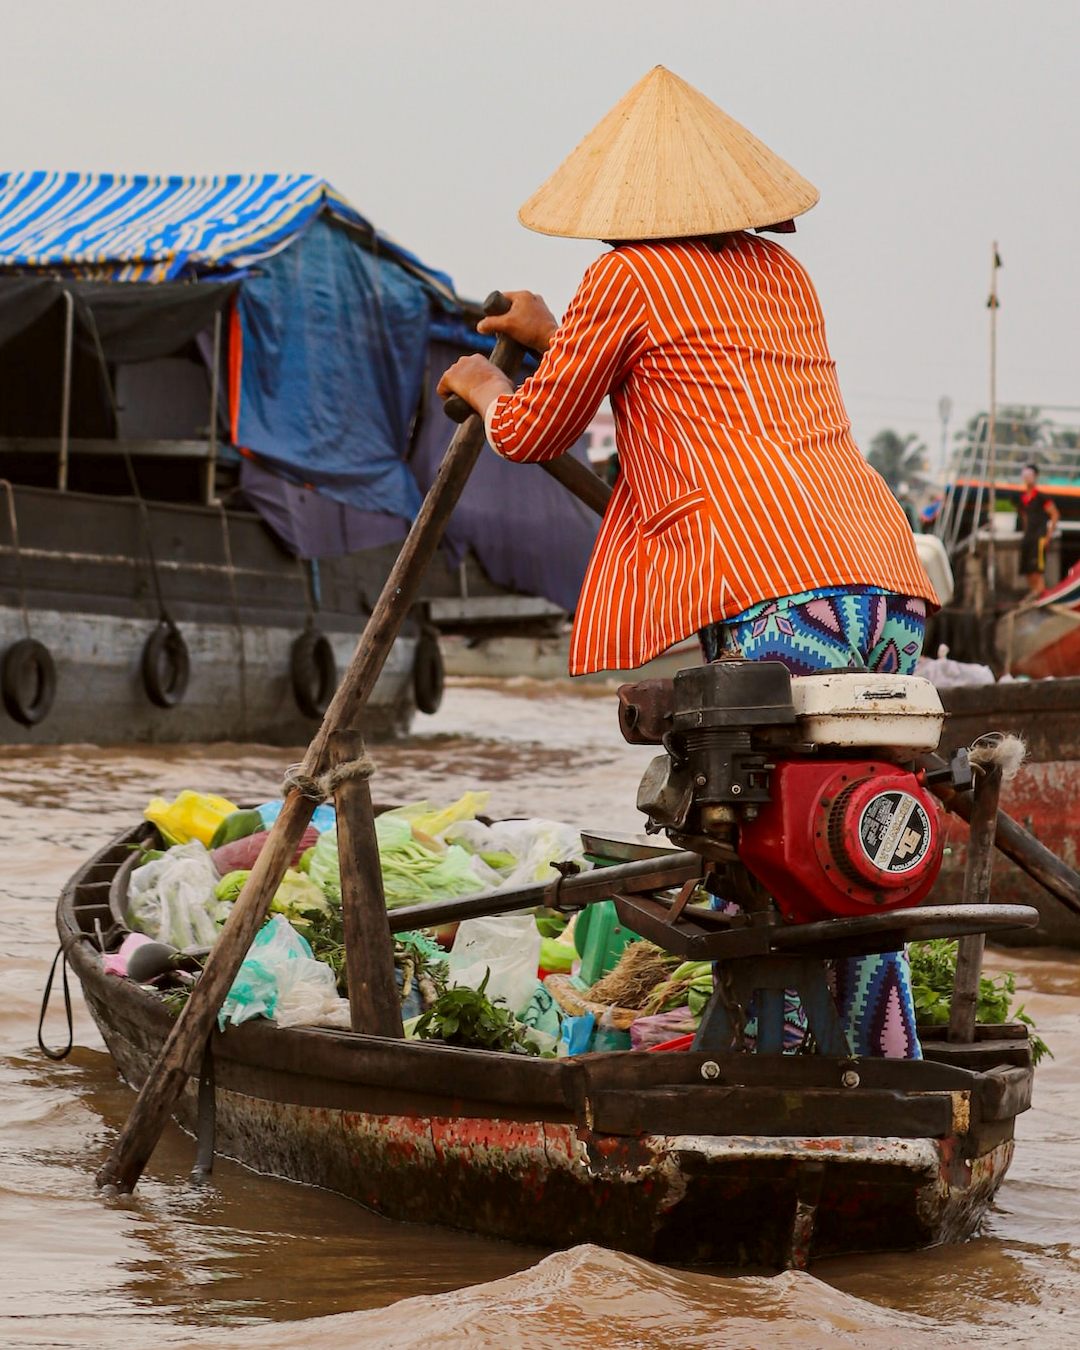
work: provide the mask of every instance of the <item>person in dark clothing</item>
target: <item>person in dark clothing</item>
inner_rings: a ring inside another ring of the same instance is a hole
[[[1038,466],[1030,462],[1022,468],[1021,479],[1024,490],[1018,502],[1019,524],[1022,535],[1019,571],[1026,576],[1031,598],[1038,596],[1045,589],[1045,562],[1047,545],[1060,522],[1060,513],[1053,500],[1038,488]]]

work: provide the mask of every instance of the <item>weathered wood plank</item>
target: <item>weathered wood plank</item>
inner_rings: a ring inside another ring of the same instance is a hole
[[[943,1138],[953,1132],[953,1102],[951,1094],[928,1093],[916,1096],[873,1089],[792,1091],[781,1087],[703,1087],[699,1088],[608,1091],[589,1096],[589,1115],[593,1132],[620,1135],[663,1134],[695,1134],[827,1137],[861,1135],[906,1138]]]

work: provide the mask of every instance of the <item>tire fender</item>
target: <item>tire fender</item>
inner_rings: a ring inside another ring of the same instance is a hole
[[[43,644],[33,638],[24,638],[7,649],[3,656],[0,672],[0,691],[5,709],[14,720],[26,726],[37,725],[47,716],[54,702],[56,690],[56,667],[50,652]]]
[[[445,670],[437,632],[433,627],[425,625],[421,630],[416,649],[413,672],[414,695],[417,708],[422,713],[431,715],[438,711],[442,701],[445,683]]]
[[[306,717],[317,719],[323,716],[337,688],[338,672],[332,645],[325,635],[313,627],[308,627],[292,644],[290,667],[293,692],[297,705]]]
[[[144,643],[141,660],[141,671],[144,687],[150,700],[159,707],[170,708],[181,703],[186,693],[190,675],[190,656],[185,640],[176,625],[168,620],[161,620]]]

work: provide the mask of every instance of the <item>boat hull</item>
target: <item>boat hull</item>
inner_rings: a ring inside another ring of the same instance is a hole
[[[956,1048],[942,1047],[943,1062],[862,1061],[851,1091],[841,1085],[852,1064],[819,1057],[611,1054],[547,1061],[314,1029],[280,1029],[255,1021],[213,1036],[218,1151],[259,1171],[331,1189],[391,1218],[436,1223],[524,1243],[555,1246],[589,1241],[660,1260],[782,1267],[845,1252],[911,1248],[964,1239],[976,1230],[1012,1158],[1013,1117],[1030,1102],[1030,1056],[1022,1027],[965,1052],[981,1071],[960,1066]],[[156,994],[107,974],[90,935],[110,915],[109,888],[128,857],[133,831],[99,855],[68,886],[58,912],[60,934],[92,1014],[121,1073],[133,1088],[143,1084],[171,1027],[171,1016]],[[177,1112],[181,1125],[196,1130],[197,1089],[192,1077]]]
[[[977,1158],[965,1158],[958,1138],[795,1137],[782,1139],[717,1135],[608,1135],[563,1122],[349,1110],[276,1101],[221,1087],[217,1091],[217,1150],[261,1173],[329,1189],[391,1219],[443,1225],[525,1244],[560,1247],[587,1241],[657,1260],[738,1266],[803,1267],[810,1260],[844,1253],[908,1249],[966,1239],[976,1231],[1012,1160],[1013,1139],[1002,1140]],[[137,1088],[153,1063],[152,1046],[139,1047],[119,1036],[99,1008],[94,1015],[125,1078]],[[188,1132],[196,1132],[197,1092],[192,1084],[177,1115]],[[802,1243],[792,1231],[801,1204],[814,1211]]]
[[[306,744],[319,722],[306,716],[298,705],[291,678],[291,651],[301,629],[251,621],[241,629],[222,622],[178,622],[190,656],[190,678],[182,701],[172,707],[159,707],[148,696],[141,672],[141,653],[157,621],[114,615],[36,609],[30,618],[33,637],[49,649],[56,667],[56,696],[46,718],[34,726],[21,725],[0,703],[0,744],[39,745],[91,742],[97,745],[247,741],[286,746]],[[414,713],[413,668],[417,643],[415,636],[397,639],[375,687],[365,715],[365,733],[373,741],[407,733]],[[346,669],[364,620],[358,616],[353,631],[323,629],[333,648],[338,671]],[[0,653],[25,635],[20,611],[0,606]]]

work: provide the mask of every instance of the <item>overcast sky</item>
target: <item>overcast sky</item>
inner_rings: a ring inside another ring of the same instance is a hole
[[[618,98],[652,66],[661,62],[706,93],[820,187],[821,201],[787,243],[809,267],[821,294],[841,382],[860,442],[889,425],[939,444],[938,398],[954,399],[954,426],[987,403],[987,299],[992,239],[1001,242],[999,399],[1034,404],[1080,405],[1077,303],[1080,292],[1080,2],[1067,0],[550,0],[527,5],[485,0],[0,0],[0,167],[198,173],[264,170],[308,171],[327,177],[376,224],[455,277],[460,293],[479,297],[495,286],[537,289],[561,312],[598,245],[544,238],[517,224],[516,209]]]

